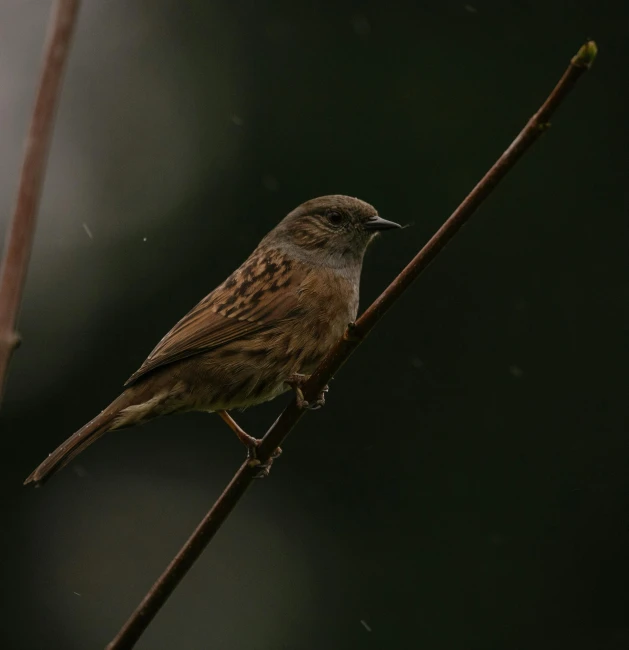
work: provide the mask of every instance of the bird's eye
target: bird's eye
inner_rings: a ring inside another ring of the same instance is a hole
[[[330,211],[327,213],[327,217],[331,224],[336,225],[340,225],[342,221],[342,215],[337,211]]]

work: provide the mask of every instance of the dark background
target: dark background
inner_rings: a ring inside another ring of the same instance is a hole
[[[13,361],[2,413],[2,618],[0,646],[16,650],[104,648],[208,508],[243,459],[243,450],[217,416],[197,414],[168,418],[128,432],[108,435],[40,491],[22,488],[22,480],[54,447],[107,404],[170,326],[244,259],[264,233],[297,204],[320,194],[345,193],[370,201],[387,217],[413,226],[381,238],[369,252],[363,277],[362,306],[369,304],[454,209],[540,104],[586,36],[597,39],[601,56],[556,116],[549,131],[374,332],[332,384],[326,409],[303,418],[268,480],[255,485],[137,645],[144,650],[500,649],[629,648],[628,234],[628,131],[629,7],[626,2],[226,2],[90,0],[83,5],[63,91],[20,325],[24,342]],[[1,195],[3,220],[10,214],[40,60],[49,2],[8,0],[0,6]],[[248,431],[261,436],[281,409],[285,398],[239,416]]]

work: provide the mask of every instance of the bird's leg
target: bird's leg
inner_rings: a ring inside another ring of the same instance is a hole
[[[295,373],[285,382],[295,391],[297,407],[303,409],[316,410],[325,405],[325,394],[330,389],[327,385],[321,390],[316,399],[312,404],[306,400],[305,400],[302,387],[310,377],[310,375]]]
[[[215,411],[224,421],[236,435],[238,438],[248,449],[252,447],[257,447],[260,441],[256,438],[251,436],[244,431],[229,414],[226,410],[222,410]]]
[[[268,476],[273,462],[282,452],[281,448],[277,448],[267,463],[262,464],[257,457],[257,450],[261,442],[261,440],[247,434],[225,410],[218,410],[216,412],[237,436],[240,441],[244,444],[247,449],[248,456],[252,464],[259,466],[260,471],[255,478],[263,478]]]

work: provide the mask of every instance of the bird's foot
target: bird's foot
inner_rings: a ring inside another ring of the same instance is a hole
[[[329,387],[326,385],[319,393],[316,400],[312,403],[306,400],[303,393],[302,387],[310,377],[310,375],[295,373],[289,377],[286,383],[295,391],[297,408],[302,409],[317,410],[325,405],[325,393],[329,392]]]
[[[270,471],[271,466],[274,460],[281,455],[282,451],[279,447],[274,451],[271,457],[266,463],[262,463],[258,457],[258,448],[262,441],[246,433],[226,411],[217,411],[217,413],[228,425],[247,449],[248,464],[252,467],[258,467],[259,471],[255,478],[264,478],[268,476]]]
[[[263,464],[258,457],[258,448],[261,444],[262,440],[251,437],[251,443],[247,444],[247,452],[248,464],[250,467],[254,467],[258,470],[254,478],[258,479],[262,479],[269,476],[271,467],[275,459],[279,457],[282,453],[282,449],[279,447],[275,450],[269,459]]]

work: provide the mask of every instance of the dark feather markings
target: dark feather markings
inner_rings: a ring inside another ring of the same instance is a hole
[[[299,288],[306,275],[306,269],[301,265],[287,259],[277,251],[266,252],[254,255],[222,284],[207,296],[176,324],[154,349],[140,368],[130,377],[124,386],[129,386],[151,371],[171,363],[203,353],[240,339],[245,339],[256,333],[281,327],[288,321],[298,317]]]

